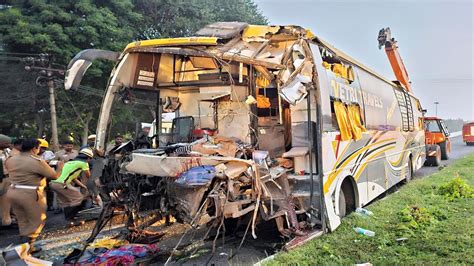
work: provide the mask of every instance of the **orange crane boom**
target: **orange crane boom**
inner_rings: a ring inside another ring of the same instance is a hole
[[[408,74],[402,59],[398,51],[398,47],[397,43],[394,38],[391,37],[391,32],[389,27],[380,30],[378,35],[379,49],[380,49],[384,46],[388,58],[396,78],[405,89],[409,92],[411,92],[411,85]]]

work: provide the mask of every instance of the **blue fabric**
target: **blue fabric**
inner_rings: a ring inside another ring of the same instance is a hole
[[[215,176],[216,171],[214,166],[198,166],[192,168],[185,172],[181,174],[177,180],[175,182],[182,185],[187,186],[203,186],[207,185],[212,182],[212,180]]]

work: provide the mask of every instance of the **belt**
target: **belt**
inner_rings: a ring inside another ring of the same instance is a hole
[[[39,186],[35,186],[21,185],[11,184],[11,187],[16,188],[25,189],[36,190],[40,188]]]

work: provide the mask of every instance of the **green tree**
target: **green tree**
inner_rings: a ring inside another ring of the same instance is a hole
[[[120,51],[132,40],[184,36],[189,36],[207,24],[219,21],[243,21],[253,24],[266,24],[267,21],[252,0],[189,0],[79,0],[75,1],[65,0],[7,0],[5,4],[10,7],[0,11],[0,62],[2,52],[34,53],[47,53],[53,55],[56,63],[53,67],[63,69],[76,53],[84,49],[93,48]],[[15,135],[40,135],[49,131],[49,108],[46,88],[37,88],[35,84],[35,74],[24,72],[22,64],[7,64],[4,62],[0,64],[0,94],[5,96],[0,101],[1,108],[0,117],[0,132]],[[87,134],[88,129],[95,129],[103,91],[112,67],[110,62],[100,61],[94,63],[87,73],[82,84],[93,89],[82,89],[78,92],[67,92],[60,89],[56,90],[59,134],[63,138],[71,132]],[[140,104],[126,108],[115,108],[116,112],[112,118],[113,130],[122,133],[126,131],[134,131],[134,124],[137,120],[152,118],[153,108]],[[145,110],[142,115],[137,115],[138,110]]]
[[[72,1],[58,0],[54,1],[38,0],[16,1],[6,1],[10,8],[0,11],[0,41],[5,52],[32,53],[47,53],[53,55],[56,63],[53,67],[65,69],[65,66],[74,55],[84,49],[95,48],[121,51],[125,44],[133,40],[136,34],[136,26],[143,19],[139,13],[133,11],[134,7],[130,0],[84,0]],[[57,90],[57,104],[59,131],[63,138],[71,132],[77,131],[86,128],[94,128],[101,100],[101,96],[74,93]],[[10,104],[17,103],[15,108],[6,108],[1,112],[7,116],[13,117],[14,112],[28,113],[19,119],[11,120],[2,120],[0,127],[5,133],[16,135],[32,134],[32,132],[20,132],[25,128],[22,124],[37,127],[36,134],[42,134],[43,129],[48,129],[46,121],[32,118],[38,115],[38,110],[43,110],[49,106],[33,104],[38,99],[30,97],[15,98],[11,96],[5,100]],[[111,62],[96,62],[88,71],[83,84],[103,90],[112,66]],[[30,81],[33,74],[29,74],[30,79],[28,85],[17,85],[14,78],[22,75],[15,73],[11,82],[4,82],[0,87],[0,92],[8,95],[12,87],[21,95],[30,95],[32,89],[36,92],[44,89],[37,89],[34,80]],[[0,71],[4,74],[8,73],[10,65],[1,64]],[[42,103],[47,97],[41,91]],[[15,66],[16,70],[22,72],[21,67]],[[20,128],[16,131],[12,131],[13,128]]]
[[[139,37],[142,39],[165,38],[170,37],[189,36],[201,28],[208,24],[221,21],[239,21],[246,22],[250,24],[265,24],[269,23],[259,10],[256,4],[251,0],[235,0],[231,1],[221,0],[193,0],[189,1],[179,0],[135,0],[135,5],[137,10],[144,15],[144,25],[139,27]]]

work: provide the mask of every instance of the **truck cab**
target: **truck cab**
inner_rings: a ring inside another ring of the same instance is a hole
[[[463,125],[462,133],[463,141],[466,145],[470,146],[474,146],[474,122],[470,122]]]
[[[424,117],[425,138],[426,144],[428,150],[427,153],[427,159],[425,164],[428,165],[438,166],[440,164],[440,160],[445,160],[449,159],[449,154],[451,151],[451,145],[450,134],[444,122],[441,118],[437,117]]]

